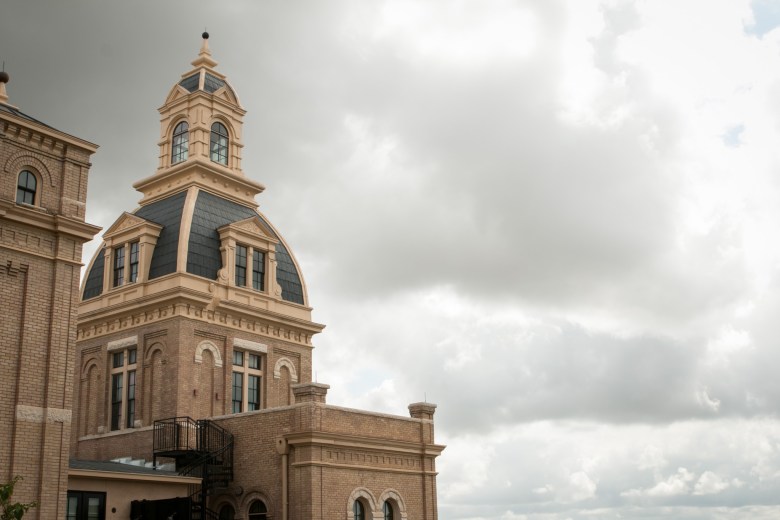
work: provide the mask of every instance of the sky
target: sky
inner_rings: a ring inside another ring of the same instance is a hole
[[[141,199],[130,184],[156,171],[159,133],[158,107],[198,53],[202,29],[208,28],[212,53],[248,111],[244,121],[243,172],[268,188],[258,199],[260,209],[284,235],[302,267],[315,320],[328,326],[315,340],[316,380],[330,384],[328,403],[404,415],[410,402],[436,402],[436,440],[448,446],[437,462],[441,520],[688,519],[767,519],[780,517],[780,133],[780,0],[408,0],[192,1],[1,0],[0,57],[10,75],[9,103],[57,128],[99,144],[90,175],[87,220],[105,228]],[[95,241],[85,249],[85,263],[98,245]]]

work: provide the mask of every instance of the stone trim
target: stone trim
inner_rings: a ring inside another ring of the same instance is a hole
[[[24,405],[16,405],[16,418],[22,421],[40,423],[48,422],[49,423],[71,423],[72,411],[68,409],[54,408],[46,408]]]
[[[369,489],[360,487],[353,490],[347,501],[346,520],[354,520],[353,512],[354,502],[360,499],[363,501],[367,513],[373,518],[381,518],[374,515],[374,513],[377,509],[377,501]]]
[[[276,380],[281,378],[281,367],[287,367],[290,372],[291,378],[291,383],[298,383],[298,377],[297,372],[293,363],[289,358],[283,357],[279,358],[275,364],[273,373]]]
[[[262,353],[267,355],[268,349],[267,345],[261,343],[243,339],[239,338],[234,338],[233,345],[234,348]]]
[[[214,357],[215,361],[215,367],[223,367],[223,361],[220,353],[218,348],[211,341],[205,340],[200,342],[196,348],[194,359],[194,362],[199,364],[202,363],[202,354],[204,350],[210,351]]]
[[[383,507],[385,501],[390,500],[394,505],[394,513],[398,513],[394,517],[398,516],[402,520],[407,520],[407,513],[405,504],[397,490],[390,488],[392,489],[386,489],[381,495],[378,502],[379,510],[379,516],[376,518],[382,518],[383,512],[384,514]]]
[[[116,340],[108,342],[107,345],[107,351],[111,352],[111,351],[123,349],[132,346],[138,346],[138,335],[133,335],[135,336],[130,336]]]

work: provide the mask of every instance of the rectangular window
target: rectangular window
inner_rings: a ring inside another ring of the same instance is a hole
[[[247,247],[240,245],[236,245],[235,272],[235,286],[246,286],[247,255]]]
[[[126,415],[127,418],[126,423],[126,428],[131,428],[134,426],[135,416],[135,398],[136,376],[136,371],[127,371],[127,392]]]
[[[233,413],[238,413],[242,412],[243,383],[243,373],[239,372],[233,372],[232,402],[232,409]]]
[[[122,397],[123,375],[122,373],[112,375],[111,413],[111,431],[119,430],[121,422],[120,422],[122,406]]]
[[[121,246],[114,249],[113,270],[113,286],[116,287],[123,285],[124,281],[125,250],[124,246]]]
[[[262,409],[262,364],[263,362],[262,355],[237,350],[233,352],[232,393],[232,409],[233,413],[258,410]]]
[[[264,280],[265,268],[264,253],[256,250],[253,253],[253,273],[252,284],[254,289],[260,291],[264,291]]]
[[[131,283],[136,282],[138,276],[139,260],[139,242],[134,242],[130,244],[130,254],[129,265],[128,282]]]
[[[136,399],[137,375],[136,371],[137,357],[137,347],[127,349],[111,353],[111,364],[110,379],[111,383],[110,398],[111,407],[110,412],[110,427],[111,431],[134,427],[136,416]]]

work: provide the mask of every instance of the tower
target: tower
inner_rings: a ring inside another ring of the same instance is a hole
[[[410,404],[410,417],[398,417],[326,405],[328,385],[312,382],[312,338],[325,327],[313,321],[301,269],[284,238],[260,210],[255,199],[265,188],[244,174],[241,168],[243,109],[236,93],[211,56],[206,32],[198,56],[170,90],[160,111],[159,164],[154,174],[133,184],[142,195],[138,209],[121,215],[103,234],[101,247],[87,269],[79,304],[74,425],[70,452],[74,459],[96,461],[126,457],[173,461],[180,474],[202,477],[201,490],[192,496],[194,510],[211,509],[227,518],[327,520],[348,514],[360,518],[402,519],[407,517],[436,520],[435,459],[444,447],[433,443],[433,404]]]
[[[0,324],[0,482],[7,482],[17,475],[24,479],[16,486],[15,500],[23,502],[37,501],[40,505],[28,513],[29,518],[59,518],[64,516],[67,484],[67,448],[70,438],[76,315],[82,245],[101,229],[85,222],[85,206],[90,157],[97,149],[96,145],[53,128],[10,105],[6,89],[9,76],[3,71],[0,75],[0,305],[3,310]]]

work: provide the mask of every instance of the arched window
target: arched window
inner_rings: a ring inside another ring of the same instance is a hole
[[[228,504],[224,504],[219,510],[219,515],[218,513],[219,520],[234,520],[235,516],[235,511],[233,507]]]
[[[383,508],[384,516],[384,520],[393,520],[394,518],[393,507],[390,501],[385,501],[384,504]]]
[[[249,514],[248,516],[249,520],[267,520],[267,509],[264,503],[260,500],[255,500],[251,505],[249,509]]]
[[[212,161],[225,165],[228,165],[228,148],[229,138],[227,130],[224,125],[216,121],[211,127],[210,150],[210,157]]]
[[[16,202],[31,205],[35,203],[37,187],[37,180],[34,174],[28,170],[24,170],[19,174],[18,181]]]
[[[189,135],[187,122],[182,121],[176,125],[173,133],[172,144],[171,165],[186,160],[188,157],[188,139]]]
[[[359,500],[355,500],[353,508],[353,520],[365,520],[365,509],[363,504]]]

